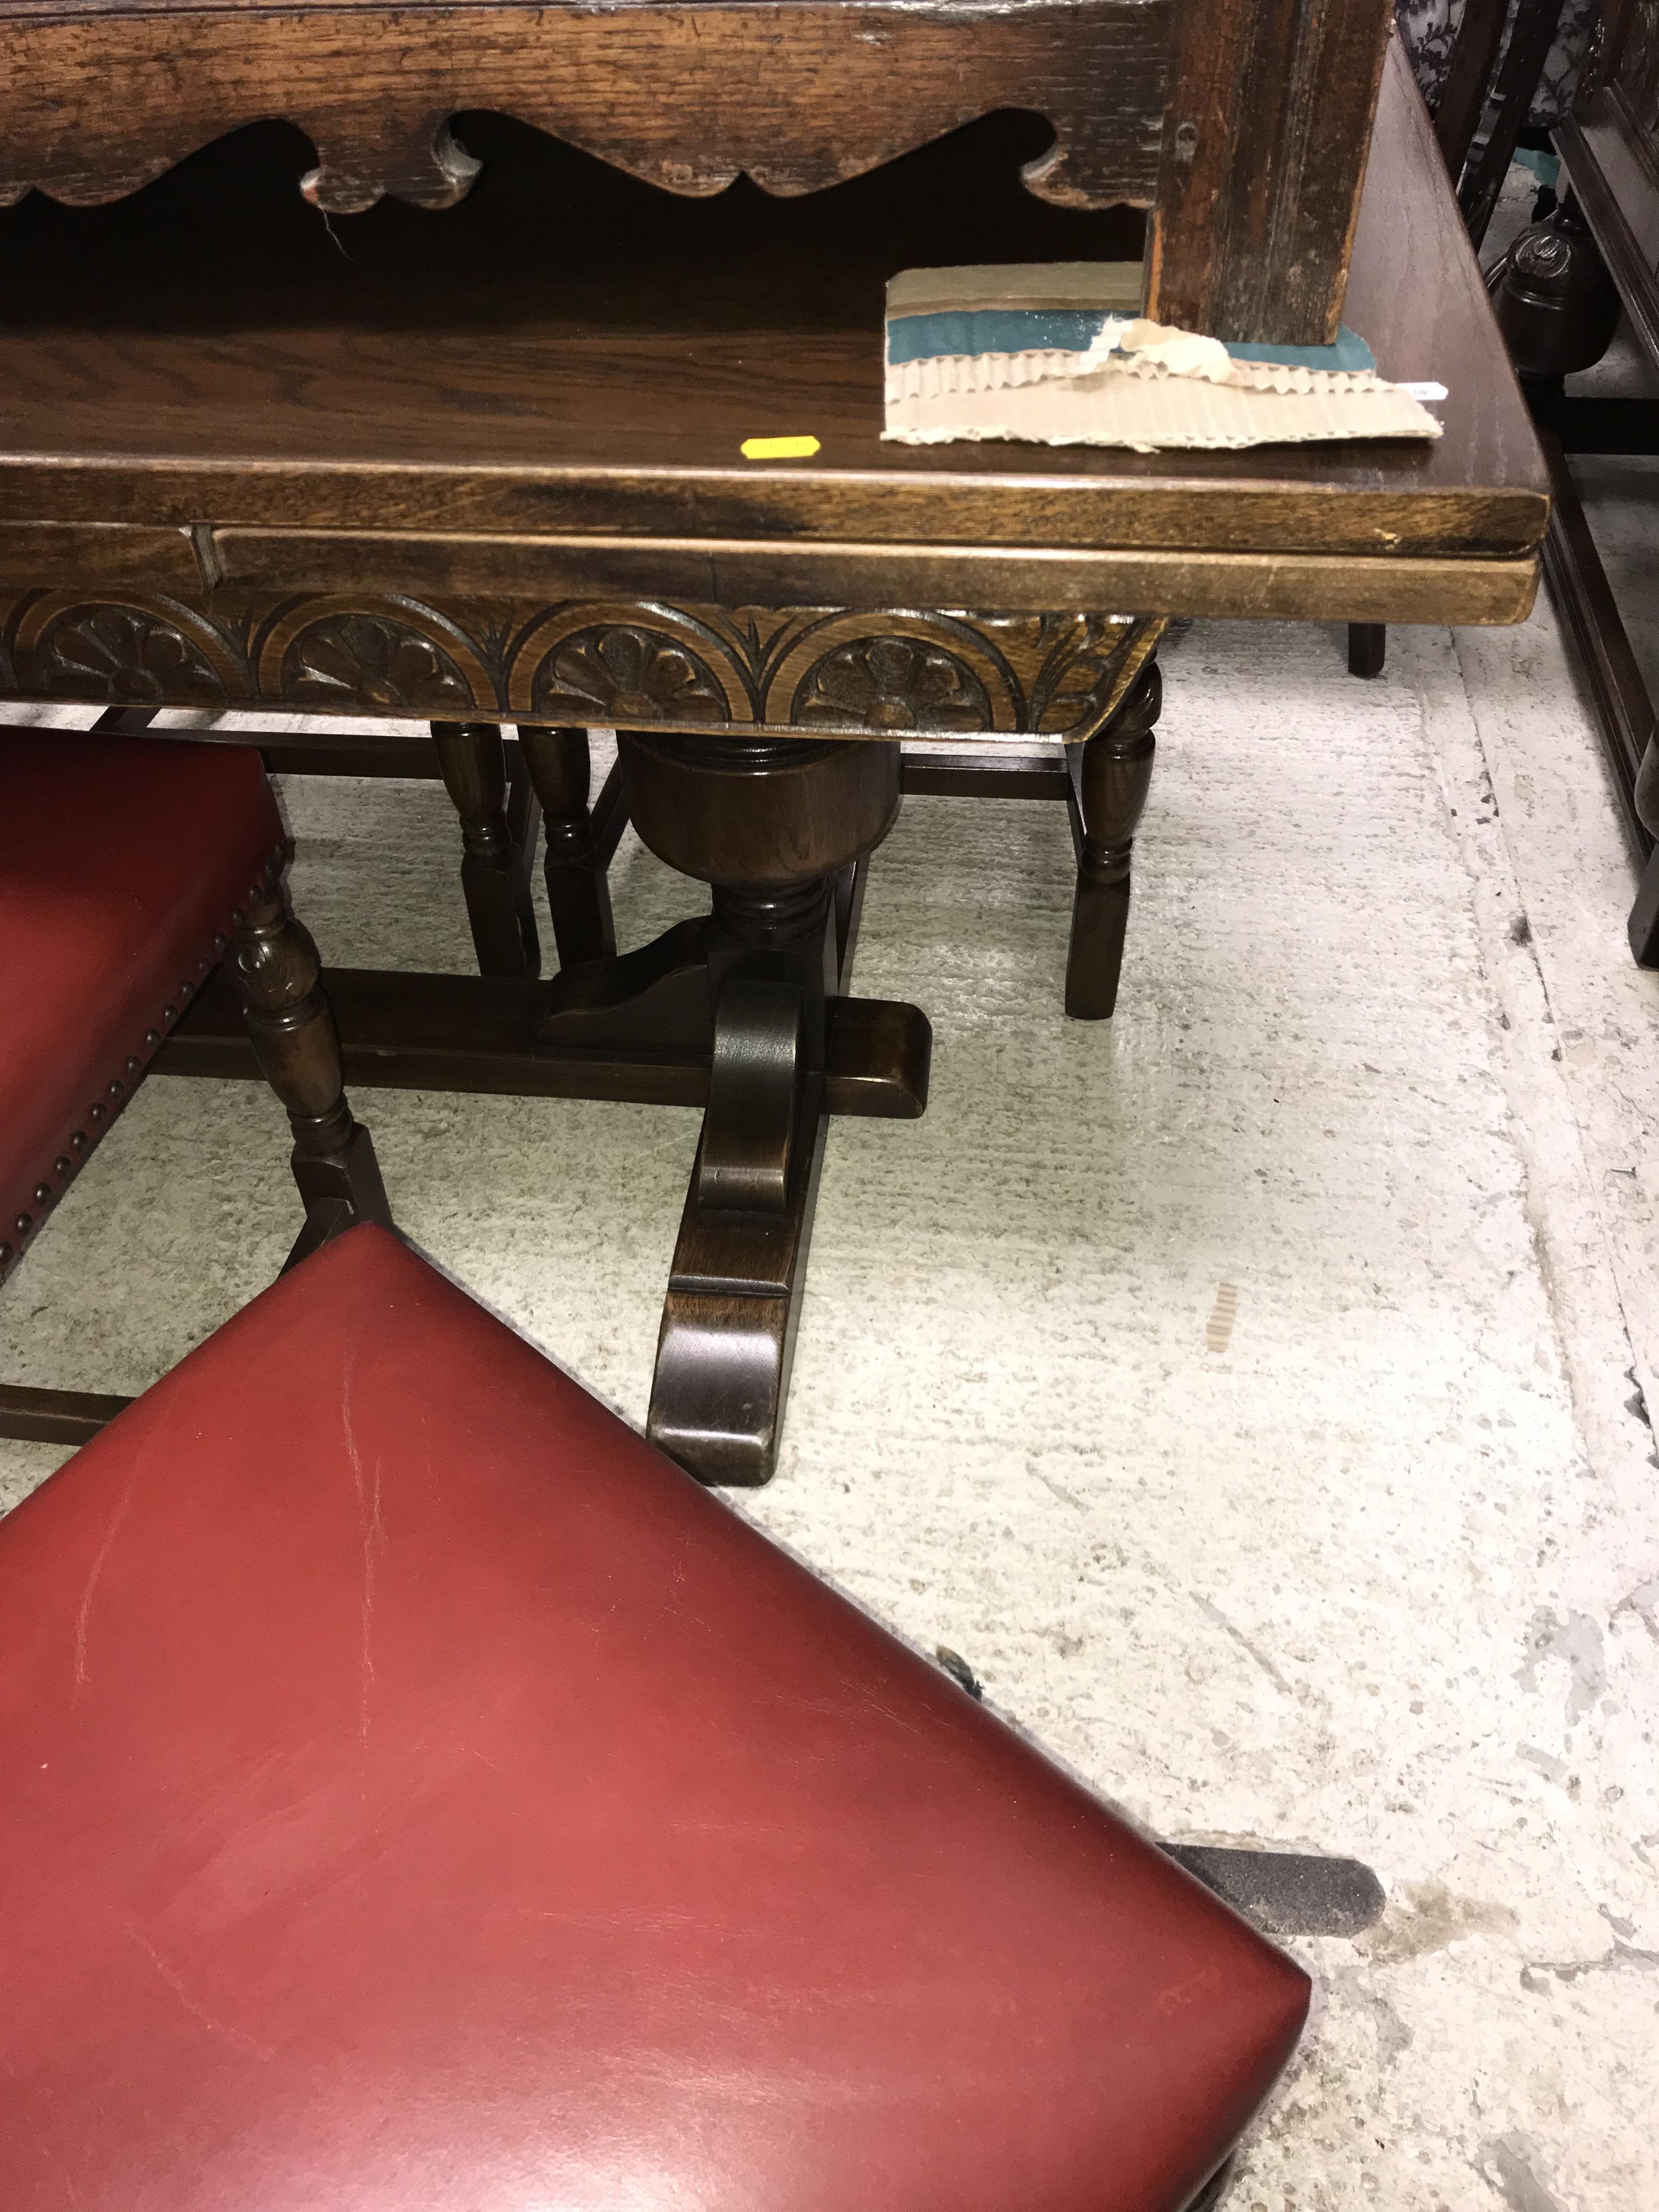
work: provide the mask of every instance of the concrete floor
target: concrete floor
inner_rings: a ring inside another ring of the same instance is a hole
[[[1647,1407],[1659,1382],[1659,979],[1632,969],[1622,934],[1634,874],[1548,607],[1517,632],[1397,632],[1382,681],[1351,680],[1336,629],[1200,625],[1172,653],[1121,1003],[1111,1025],[1067,1024],[1059,1011],[1070,874],[1063,811],[1030,804],[914,800],[872,867],[857,982],[923,1005],[937,1032],[932,1104],[918,1125],[838,1122],[830,1136],[781,1468],[746,1510],[912,1638],[965,1653],[996,1704],[1138,1819],[1169,1836],[1352,1853],[1382,1875],[1389,1910],[1362,1938],[1297,1944],[1319,1985],[1311,2030],[1231,2198],[1244,2212],[1635,2212],[1659,2185],[1659,1487]],[[380,1093],[362,1098],[401,1221],[414,1240],[637,1422],[696,1121],[679,1111]],[[142,1387],[270,1278],[295,1227],[280,1114],[258,1088],[149,1081],[0,1304],[0,1372],[106,1389]],[[452,817],[434,787],[290,782],[296,902],[336,961],[466,967]],[[629,840],[615,872],[621,933],[634,944],[690,906],[686,890]],[[1622,491],[1599,516],[1627,577],[1651,557],[1653,507]],[[20,1497],[61,1455],[0,1444],[0,1498]]]

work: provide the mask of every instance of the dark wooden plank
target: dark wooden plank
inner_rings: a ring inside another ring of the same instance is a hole
[[[898,268],[929,261],[1097,258],[1139,250],[1134,220],[1039,206],[1018,180],[1043,134],[1003,118],[834,192],[786,203],[740,186],[713,201],[672,200],[499,123],[494,167],[466,205],[441,221],[390,206],[335,225],[346,259],[312,214],[271,200],[272,147],[226,145],[118,207],[79,214],[34,199],[0,219],[9,278],[0,301],[0,515],[103,522],[373,535],[390,578],[404,538],[605,538],[603,563],[649,544],[748,547],[757,574],[767,545],[978,549],[1127,550],[1301,556],[1529,558],[1546,523],[1542,476],[1408,70],[1390,66],[1370,158],[1346,311],[1392,374],[1450,384],[1439,444],[1141,456],[1081,448],[901,447],[882,443],[881,287]],[[809,463],[746,464],[741,440],[777,428],[811,430],[823,448]],[[1206,604],[1248,612],[1240,586],[1218,574]],[[1401,620],[1407,611],[1332,607],[1328,592],[1313,611]],[[1089,588],[1133,590],[1130,568]],[[811,285],[780,283],[779,270],[806,267]]]
[[[708,1103],[708,1056],[642,1046],[628,1053],[537,1048],[531,1044],[548,987],[508,979],[398,971],[331,969],[324,979],[338,1026],[347,1085],[552,1097],[580,1097],[701,1108]],[[915,1008],[896,1002],[842,999],[833,1002],[826,1092],[829,1111],[871,1118],[915,1118],[925,1107],[931,1044],[927,1022]],[[235,994],[222,975],[215,975],[155,1055],[156,1073],[253,1079],[260,1076]]]
[[[1008,613],[1089,607],[1189,613],[1277,611],[1240,604],[1236,580],[1248,575],[1281,607],[1289,593],[1313,592],[1310,617],[1331,613],[1333,558],[1285,546],[1282,586],[1277,590],[1249,553],[1157,548],[1050,550],[992,544],[867,544],[810,537],[792,542],[580,535],[557,538],[244,532],[226,532],[228,583],[211,602],[215,611],[253,600],[262,616],[303,588],[368,597],[406,595],[439,605],[510,595],[523,623],[547,605],[570,599],[665,601],[686,605],[853,608],[960,607]],[[1389,560],[1393,574],[1407,553],[1425,565],[1447,557],[1423,537],[1370,555],[1350,554],[1340,562],[1362,597],[1376,560]],[[1472,513],[1471,550],[1504,558],[1500,547],[1480,545],[1484,520]],[[1418,517],[1419,529],[1444,517]]]
[[[1474,149],[1460,182],[1458,195],[1474,245],[1480,248],[1533,102],[1559,24],[1564,0],[1525,0],[1513,17],[1508,46],[1486,108],[1486,127]]]
[[[90,585],[109,588],[129,585],[195,592],[204,580],[190,532],[181,526],[156,527],[98,522],[0,521],[0,586],[33,584],[45,574],[73,575]]]
[[[1319,344],[1335,339],[1341,317],[1354,218],[1393,9],[1391,0],[1188,0],[1182,13],[1148,268],[1148,310],[1160,320],[1231,339]]]
[[[1399,39],[1391,39],[1365,195],[1361,204],[1345,319],[1370,342],[1383,374],[1401,381],[1439,380],[1448,387],[1448,398],[1433,410],[1445,429],[1438,453],[1480,456],[1479,467],[1492,483],[1527,483],[1536,545],[1547,520],[1547,473],[1530,414],[1492,319],[1486,283],[1444,171],[1431,125]],[[1421,179],[1432,174],[1435,189],[1423,189]]]
[[[435,750],[430,738],[398,734],[374,738],[356,732],[317,731],[300,738],[283,731],[212,726],[161,729],[156,734],[179,741],[258,750],[272,773],[437,781],[439,775]],[[136,709],[111,709],[94,726],[117,728],[141,720]],[[154,719],[145,714],[140,726]],[[0,727],[9,726],[1,714]]]
[[[1066,800],[1072,787],[1065,755],[1057,749],[1042,753],[999,747],[951,753],[911,750],[907,747],[901,757],[901,784],[905,795]]]
[[[1565,173],[1625,305],[1632,333],[1650,362],[1659,367],[1659,277],[1654,263],[1659,256],[1659,161],[1653,144],[1620,88],[1616,85],[1593,94],[1579,114],[1565,123],[1556,139]]]
[[[1435,134],[1454,183],[1461,177],[1488,95],[1509,11],[1508,0],[1467,0],[1435,114]]]
[[[1575,668],[1584,685],[1600,732],[1613,786],[1632,844],[1644,860],[1654,848],[1654,836],[1638,814],[1635,795],[1637,776],[1655,731],[1654,705],[1633,652],[1570,471],[1558,447],[1547,431],[1544,447],[1552,461],[1555,505],[1544,552],[1544,565],[1552,598],[1567,628]]]
[[[154,663],[168,668],[170,706],[542,723],[552,717],[586,725],[649,729],[673,720],[673,708],[583,660],[582,696],[558,688],[583,638],[623,638],[647,661],[679,669],[700,726],[867,737],[853,692],[819,696],[817,672],[864,647],[903,641],[907,667],[955,668],[953,698],[897,702],[913,728],[942,736],[1004,733],[1086,738],[1110,708],[1115,663],[1090,648],[1080,617],[1054,615],[1057,606],[1137,606],[1156,612],[1377,623],[1519,621],[1530,609],[1537,580],[1536,561],[1139,553],[1019,556],[967,548],[825,559],[825,584],[850,587],[879,579],[905,604],[864,614],[828,600],[770,607],[735,580],[747,574],[763,586],[769,556],[754,547],[751,568],[723,565],[732,605],[798,641],[764,671],[765,699],[754,699],[750,646],[721,606],[580,593],[551,605],[334,592],[192,604],[155,595],[46,592],[0,596],[0,696],[102,702],[155,696]],[[1008,673],[1011,661],[1040,665],[1048,658],[1078,681],[1040,692]],[[797,579],[805,558],[798,549],[769,562]],[[985,613],[930,616],[908,609],[984,608]],[[254,657],[242,648],[250,629],[265,642]]]
[[[14,3],[0,12],[9,70],[0,201],[39,186],[66,204],[92,204],[131,191],[229,129],[278,115],[304,128],[319,155],[302,189],[315,206],[337,215],[365,210],[389,191],[427,209],[449,209],[467,193],[479,165],[443,124],[459,110],[493,109],[556,133],[676,193],[709,195],[745,173],[771,193],[801,195],[858,175],[1000,107],[1030,110],[1048,119],[1057,143],[1030,176],[1031,189],[1066,204],[1099,207],[1150,199],[1156,185],[1170,36],[1171,0],[960,1],[945,12],[891,0],[864,0],[854,20],[837,0],[735,0],[693,10],[660,4],[599,9],[562,0],[538,5],[388,6],[384,0],[327,0],[327,4],[49,5]]]
[[[0,1437],[78,1446],[90,1440],[132,1401],[125,1396],[0,1384]]]
[[[1553,400],[1548,420],[1566,453],[1634,455],[1659,453],[1659,398],[1577,396]]]
[[[436,760],[429,744],[402,737],[379,741],[356,734],[335,738],[325,736],[320,742],[264,733],[250,738],[235,731],[203,734],[216,741],[257,744],[271,772],[278,774],[405,780],[438,780]]]
[[[591,827],[595,852],[602,863],[608,864],[614,854],[628,821],[627,803],[620,761],[614,762],[591,811]]]
[[[1580,87],[1578,107],[1583,113],[1595,94],[1610,86],[1616,87],[1644,136],[1659,135],[1659,12],[1650,0],[1604,0],[1599,32],[1592,46],[1586,72]]]
[[[1634,960],[1644,968],[1659,967],[1659,846],[1648,857],[1627,922],[1627,937]]]

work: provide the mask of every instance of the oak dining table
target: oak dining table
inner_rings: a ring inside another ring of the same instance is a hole
[[[1443,383],[1439,440],[1171,453],[883,441],[882,299],[896,270],[944,263],[1124,258],[1143,251],[1142,211],[1041,199],[1019,181],[1048,134],[1030,113],[996,113],[831,189],[781,199],[747,182],[683,198],[501,116],[461,114],[453,131],[483,173],[459,204],[337,213],[294,188],[312,150],[289,123],[259,122],[105,206],[67,207],[36,193],[0,216],[0,711],[76,704],[131,729],[185,711],[202,739],[261,744],[275,767],[441,775],[460,812],[478,975],[331,969],[348,1083],[634,1100],[701,1107],[705,1120],[667,1291],[649,1422],[653,1437],[704,1480],[761,1482],[774,1465],[824,1133],[833,1115],[917,1116],[928,1098],[930,1031],[923,1009],[855,995],[849,977],[866,861],[902,805],[945,793],[1060,800],[1071,811],[1079,866],[1066,1006],[1085,1019],[1110,1012],[1123,952],[1133,828],[1152,789],[1158,634],[1171,617],[1376,624],[1517,623],[1531,608],[1549,507],[1545,469],[1398,39],[1389,45],[1340,314],[1394,380]],[[617,950],[605,870],[626,819],[687,879],[686,917],[652,945]],[[179,1018],[155,1063],[162,1073],[253,1076],[234,995],[213,985]],[[544,977],[526,891],[539,814],[558,962]],[[591,793],[586,732],[618,731],[618,771]],[[745,459],[745,441],[784,434],[817,440],[802,459]],[[266,719],[337,715],[300,737]]]

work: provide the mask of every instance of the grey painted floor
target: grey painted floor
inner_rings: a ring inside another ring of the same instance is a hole
[[[937,1030],[932,1105],[918,1125],[839,1122],[831,1133],[783,1458],[776,1482],[741,1505],[911,1638],[965,1653],[997,1704],[1139,1820],[1171,1836],[1352,1852],[1382,1875],[1389,1908],[1365,1936],[1298,1944],[1319,1983],[1312,2029],[1232,2200],[1249,2212],[1637,2212],[1659,2185],[1659,1478],[1644,1402],[1659,1402],[1659,980],[1629,965],[1622,928],[1634,878],[1548,609],[1518,632],[1398,632],[1381,682],[1349,679],[1336,629],[1200,625],[1172,652],[1154,796],[1139,846],[1128,976],[1113,1024],[1067,1024],[1058,1010],[1069,889],[1064,812],[1033,805],[914,800],[872,868],[858,983],[924,1006]],[[381,1093],[363,1098],[401,1221],[419,1243],[635,1421],[643,1414],[660,1296],[696,1127],[679,1111]],[[279,1113],[256,1088],[149,1082],[0,1305],[0,1372],[106,1389],[141,1387],[270,1278],[295,1225]],[[451,817],[434,787],[293,782],[296,902],[335,960],[466,966]],[[629,943],[688,908],[687,891],[630,841],[618,858],[616,904]],[[1606,521],[1638,581],[1654,510],[1621,493]],[[15,1500],[59,1455],[0,1445],[0,1496]]]

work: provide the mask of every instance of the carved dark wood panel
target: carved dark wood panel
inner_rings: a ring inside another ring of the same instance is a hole
[[[305,129],[319,157],[302,188],[325,210],[355,213],[389,192],[427,207],[449,207],[465,195],[478,168],[444,120],[459,110],[489,108],[514,116],[673,191],[708,195],[745,172],[769,191],[791,195],[836,184],[1002,107],[1031,108],[1051,121],[1057,143],[1029,174],[1034,191],[1070,204],[1146,204],[1156,186],[1173,0],[963,1],[939,12],[891,0],[747,0],[695,10],[650,4],[605,9],[557,0],[541,7],[427,5],[413,12],[368,0],[273,9],[241,5],[76,7],[12,3],[0,10],[9,67],[0,201],[35,185],[72,204],[118,198],[237,125],[276,115]]]
[[[182,627],[153,609],[108,604],[70,606],[58,612],[41,634],[34,660],[40,682],[50,692],[73,698],[94,697],[114,703],[223,708],[228,702],[230,691],[210,658]]]
[[[237,126],[276,117],[303,129],[317,153],[301,189],[325,212],[356,213],[390,193],[428,208],[450,208],[466,194],[480,167],[449,127],[460,110],[507,113],[675,193],[710,196],[744,173],[771,193],[805,194],[864,173],[998,110],[1028,110],[1047,119],[1054,142],[1024,173],[1034,194],[1066,207],[1157,206],[1149,277],[1165,318],[1230,337],[1316,343],[1335,327],[1391,0],[732,0],[690,10],[655,0],[628,4],[395,4],[393,0],[0,0],[7,73],[6,130],[0,136],[0,203],[35,187],[77,205],[120,197]]]
[[[342,611],[308,624],[289,644],[282,658],[279,681],[282,696],[297,704],[325,711],[368,705],[384,712],[434,717],[474,704],[471,685],[445,647],[415,625],[381,615]]]
[[[569,633],[540,655],[531,684],[532,710],[550,722],[574,724],[626,722],[725,723],[732,719],[733,703],[707,661],[683,641],[662,632],[616,623],[591,624]]]
[[[604,726],[763,730],[889,738],[907,733],[1087,738],[1111,713],[1164,626],[1158,617],[678,606],[652,600],[569,601],[550,605],[468,599],[438,609],[410,598],[313,594],[251,600],[220,592],[206,605],[161,594],[114,596],[58,590],[23,592],[0,603],[0,693],[154,707],[278,708],[444,719],[478,716]]]

